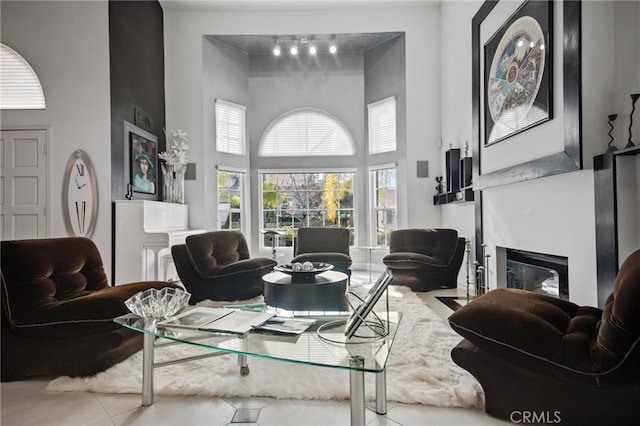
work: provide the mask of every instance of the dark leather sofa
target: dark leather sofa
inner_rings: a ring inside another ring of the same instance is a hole
[[[271,259],[265,258],[250,258],[250,253],[244,235],[238,231],[214,231],[188,236],[184,244],[172,246],[172,253],[176,270],[185,288],[191,293],[190,305],[206,299],[224,301],[246,300],[263,294],[264,286],[262,276],[272,271],[277,263]]]
[[[95,244],[87,238],[64,238],[1,241],[2,281],[1,285],[2,311],[0,316],[1,330],[1,381],[12,381],[32,376],[47,375],[87,376],[95,374],[125,359],[142,348],[142,334],[124,328],[114,323],[112,318],[129,313],[123,302],[140,291],[174,285],[164,282],[140,282],[114,286],[109,285],[103,267],[101,256]]]
[[[391,271],[393,275],[392,285],[401,285],[410,287],[415,291],[428,291],[443,288],[455,288],[457,284],[457,276],[463,261],[465,245],[464,238],[458,237],[458,231],[451,229],[427,228],[425,229],[404,229],[393,231],[390,236],[389,245],[389,254],[383,258],[383,262]]]
[[[540,423],[574,424],[578,425],[607,424],[616,425],[635,424],[640,413],[640,249],[627,258],[617,275],[613,291],[602,310],[594,307],[582,306],[545,295],[514,289],[496,289],[474,300],[451,315],[449,321],[453,329],[465,338],[450,352],[454,362],[474,375],[483,387],[485,394],[485,409],[488,414],[513,422],[522,422],[525,414],[530,420],[535,415]]]

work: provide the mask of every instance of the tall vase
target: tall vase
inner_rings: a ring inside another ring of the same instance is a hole
[[[163,200],[166,202],[184,204],[184,180],[186,169],[185,165],[167,165],[163,164],[162,168],[164,179],[164,189]]]

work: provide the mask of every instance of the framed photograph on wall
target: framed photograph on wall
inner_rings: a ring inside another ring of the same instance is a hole
[[[521,5],[486,43],[484,47],[484,90],[485,146],[508,138],[513,135],[549,120],[553,117],[552,105],[552,60],[553,56],[552,27],[552,5],[550,1],[537,1],[529,0]]]
[[[136,129],[131,129],[128,133],[128,146],[129,182],[133,187],[134,192],[149,194],[157,194],[158,163],[157,158],[158,151],[157,140],[154,136],[145,131],[140,131]]]

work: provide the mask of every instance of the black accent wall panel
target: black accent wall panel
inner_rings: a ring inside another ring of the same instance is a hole
[[[159,1],[109,1],[110,84],[111,88],[111,200],[125,200],[126,189],[124,157],[125,153],[124,124],[125,120],[135,124],[134,107],[142,110],[150,119],[151,125],[148,131],[158,137],[158,152],[164,151],[166,146],[164,130],[165,125],[164,58],[163,11]],[[161,199],[161,184],[160,179],[157,183],[158,190],[156,195],[135,194],[136,198]]]

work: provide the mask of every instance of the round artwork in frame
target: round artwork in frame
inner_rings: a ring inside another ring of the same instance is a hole
[[[548,118],[547,111],[537,108],[534,104],[543,78],[547,53],[547,48],[543,31],[537,20],[530,16],[523,16],[515,21],[504,33],[494,53],[488,75],[487,96],[487,108],[495,124],[488,137],[488,143],[494,142],[513,132]]]

